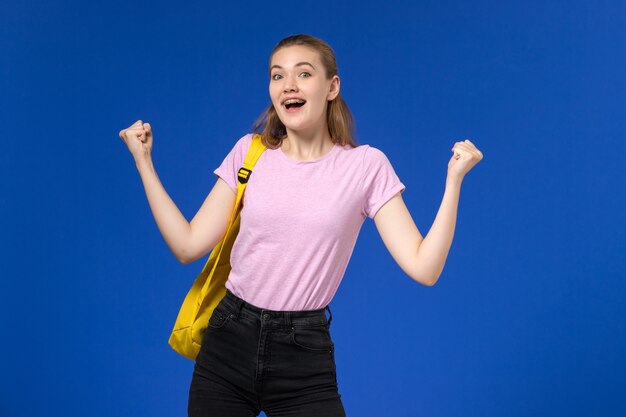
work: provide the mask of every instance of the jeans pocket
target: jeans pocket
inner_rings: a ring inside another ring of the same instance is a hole
[[[226,307],[219,303],[214,310],[209,320],[208,325],[210,327],[216,329],[223,327],[232,316],[231,312]]]
[[[319,326],[292,327],[291,336],[291,340],[293,344],[301,348],[312,351],[327,351],[331,352],[334,348],[334,344],[330,336],[328,325],[317,325]]]

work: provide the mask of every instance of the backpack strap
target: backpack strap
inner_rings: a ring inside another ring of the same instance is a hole
[[[247,184],[249,178],[253,168],[256,162],[262,153],[266,148],[262,143],[260,135],[254,135],[249,149],[244,161],[244,166],[239,169],[238,175],[238,179],[240,184]]]
[[[245,158],[243,167],[240,168],[237,175],[238,180],[237,189],[237,199],[231,217],[229,224],[229,228],[235,220],[237,213],[240,208],[244,192],[255,165],[261,154],[265,151],[266,147],[261,140],[261,135],[255,134],[252,139],[251,143]]]
[[[241,204],[245,189],[253,168],[261,155],[265,151],[266,147],[261,140],[261,135],[254,134],[249,148],[244,161],[244,166],[238,171],[237,198],[231,214],[228,227],[221,241],[218,244],[220,249],[214,262],[209,276],[212,276],[219,263],[225,239],[228,236],[241,208]],[[205,297],[208,290],[210,280],[207,280],[201,291],[201,300]],[[210,258],[205,266],[209,266]]]

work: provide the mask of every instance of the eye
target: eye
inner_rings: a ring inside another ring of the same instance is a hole
[[[277,80],[280,79],[276,77],[281,77],[281,75],[279,74],[275,74],[271,76],[271,79],[273,80]]]
[[[307,75],[303,78],[307,78],[311,76],[311,74],[307,72],[304,72],[300,74],[302,76]]]

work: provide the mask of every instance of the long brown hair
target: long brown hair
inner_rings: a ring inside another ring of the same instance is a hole
[[[333,142],[342,145],[350,144],[353,148],[357,146],[354,133],[354,123],[351,111],[339,93],[332,101],[328,102],[326,118],[330,136]],[[330,45],[318,38],[304,34],[290,35],[282,40],[272,50],[269,61],[278,50],[285,47],[296,45],[306,46],[316,51],[319,55],[326,72],[327,79],[331,79],[334,75],[338,75],[338,69],[334,52]],[[274,149],[278,148],[287,134],[285,126],[280,120],[275,107],[271,103],[254,123],[253,128],[254,133],[262,134],[262,143],[269,148]]]

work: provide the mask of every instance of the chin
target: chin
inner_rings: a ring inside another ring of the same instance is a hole
[[[289,120],[289,118],[285,118],[288,120],[284,120],[284,119],[279,117],[279,118],[281,122],[285,127],[287,129],[294,131],[300,131],[304,129],[306,129],[310,126],[307,126],[302,123],[294,122],[293,120]]]
[[[287,120],[287,123],[281,119],[282,124],[289,130],[295,132],[303,132],[308,131],[315,128],[316,123],[309,120],[304,120],[300,122],[295,122],[295,124],[293,120]]]
[[[296,125],[288,125],[283,123],[285,126],[286,130],[294,132],[302,132],[306,131],[310,129],[310,126]]]

